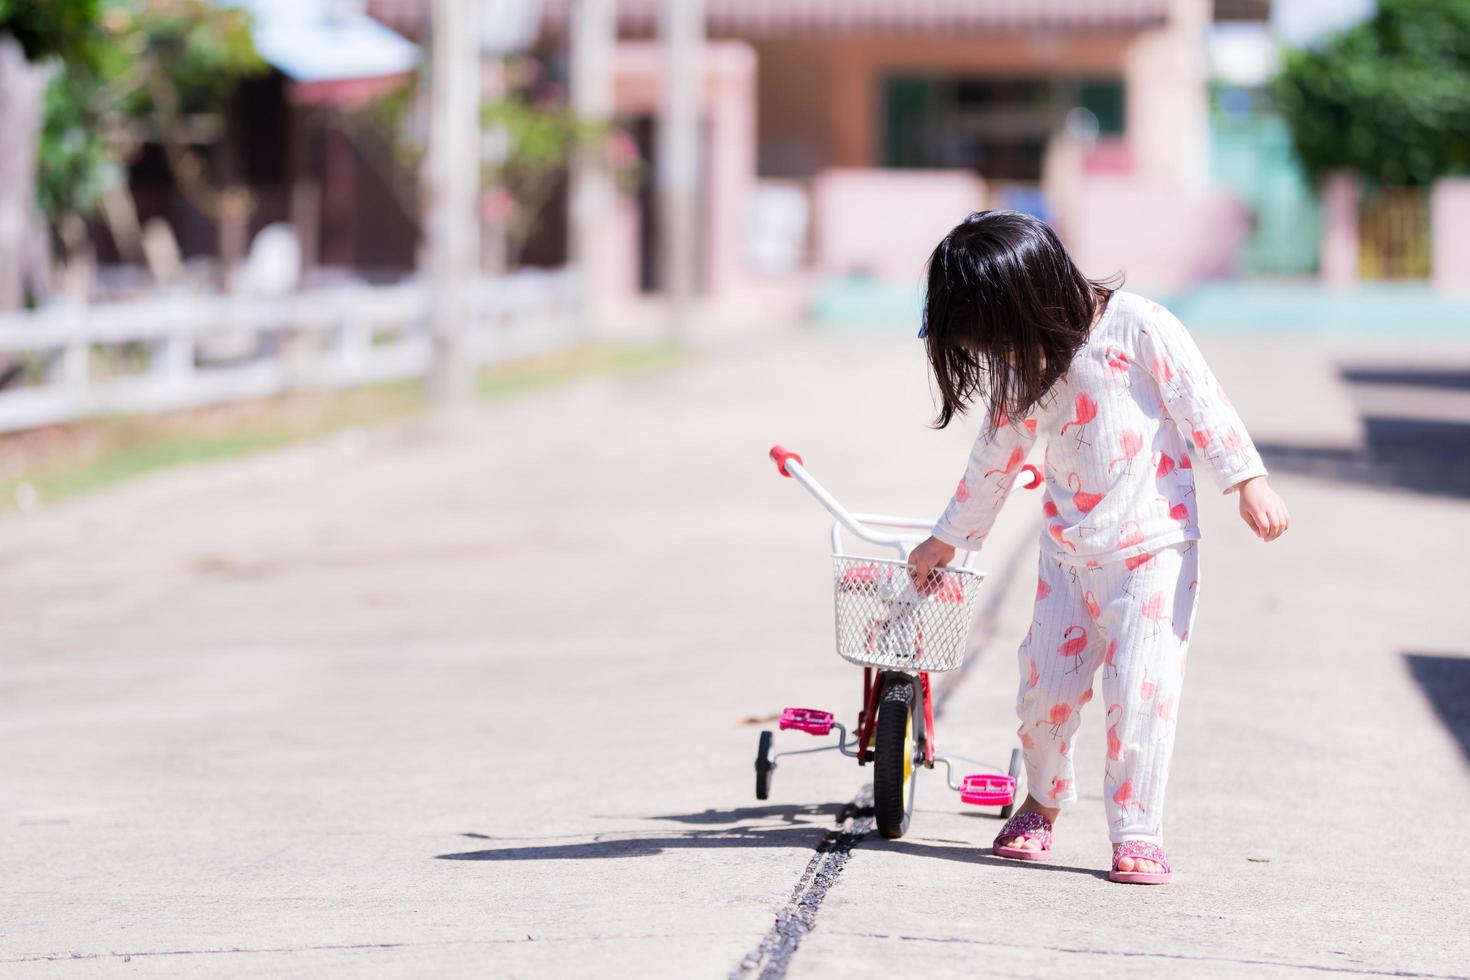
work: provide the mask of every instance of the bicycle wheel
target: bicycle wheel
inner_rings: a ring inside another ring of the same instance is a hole
[[[768,800],[771,778],[775,765],[769,756],[774,734],[770,731],[762,731],[759,736],[758,753],[755,763],[756,783],[756,797],[760,800]]]
[[[1014,748],[1011,755],[1008,774],[1015,782],[1015,789],[1019,794],[1020,784],[1020,777],[1022,769],[1022,753],[1020,748]],[[1015,796],[1013,802],[1003,807],[1000,811],[1000,819],[1008,819],[1012,814],[1015,803]]]
[[[876,826],[883,837],[890,839],[900,838],[907,831],[912,813],[917,770],[916,761],[918,746],[915,719],[917,697],[912,678],[899,675],[887,679],[879,704],[875,739],[873,788]]]

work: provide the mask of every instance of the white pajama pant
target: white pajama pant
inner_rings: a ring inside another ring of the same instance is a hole
[[[1101,668],[1107,732],[1104,796],[1111,841],[1141,840],[1162,844],[1163,806],[1184,673],[1187,645],[1198,596],[1198,545],[1193,540],[1130,559],[1106,562],[1069,560],[1042,552],[1033,624],[1019,650],[1021,679],[1017,705],[1029,793],[1047,807],[1065,806],[1076,798],[1072,751],[1082,707],[1093,698],[1093,677]]]

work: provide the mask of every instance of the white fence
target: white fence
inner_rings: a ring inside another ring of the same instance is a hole
[[[265,397],[296,389],[345,387],[426,376],[431,364],[428,287],[422,281],[390,286],[353,285],[268,298],[214,295],[182,295],[102,305],[56,305],[37,311],[0,315],[0,364],[17,356],[42,376],[40,382],[0,388],[0,433],[107,414],[154,412]],[[574,284],[570,272],[526,271],[477,283],[470,293],[473,312],[465,340],[467,356],[477,365],[545,351],[566,344],[573,335]]]

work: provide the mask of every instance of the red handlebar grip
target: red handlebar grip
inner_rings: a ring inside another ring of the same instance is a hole
[[[1043,477],[1039,469],[1035,465],[1027,464],[1021,468],[1023,472],[1029,472],[1031,478],[1029,482],[1023,485],[1025,489],[1034,489],[1040,486],[1043,481]]]
[[[779,473],[784,477],[790,478],[791,474],[786,469],[786,461],[793,459],[798,463],[804,465],[804,461],[800,455],[794,452],[790,451],[779,445],[774,445],[769,452],[770,458],[775,461]]]

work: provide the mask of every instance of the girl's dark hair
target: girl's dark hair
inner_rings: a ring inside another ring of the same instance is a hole
[[[1015,210],[973,213],[941,240],[929,259],[922,335],[942,400],[934,426],[942,429],[978,399],[986,405],[991,431],[1003,418],[1018,419],[1026,415],[1068,369],[1077,350],[1085,343],[1095,317],[1111,296],[1118,282],[1090,280],[1080,272],[1051,228],[1041,220]]]

